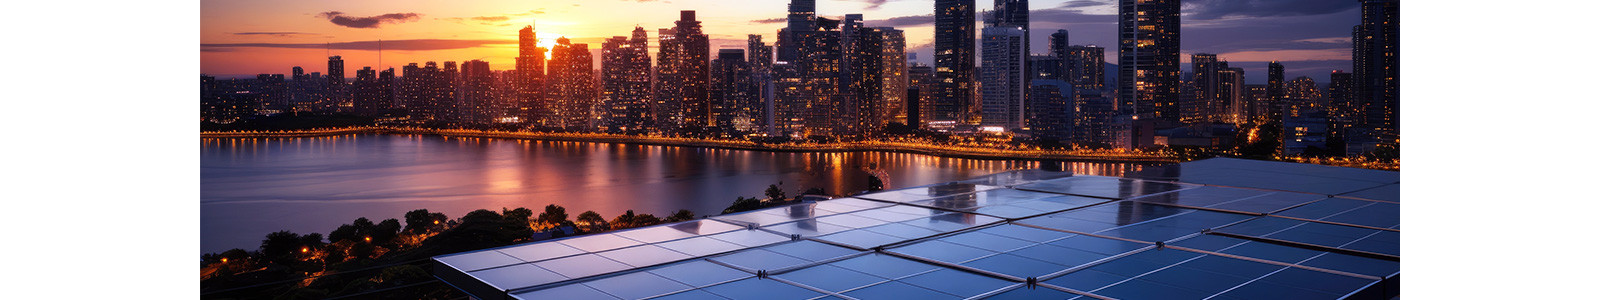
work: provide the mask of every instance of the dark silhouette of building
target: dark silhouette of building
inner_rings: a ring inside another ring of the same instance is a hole
[[[345,84],[344,62],[341,56],[330,56],[328,61],[327,74],[328,83],[327,88],[329,95],[330,102],[322,109],[333,109],[344,106],[348,98],[347,86]]]
[[[549,81],[547,85],[548,96],[556,103],[557,126],[569,129],[589,130],[594,128],[594,113],[597,98],[593,72],[593,60],[586,43],[571,43],[569,39],[563,37],[558,39],[552,50],[549,65]]]
[[[715,126],[715,120],[710,107],[708,89],[708,66],[710,58],[710,48],[708,36],[702,32],[701,22],[696,20],[695,11],[691,10],[680,11],[680,20],[675,22],[675,31],[680,49],[677,72],[681,79],[683,119],[685,126],[690,128]]]
[[[537,46],[537,33],[531,24],[519,30],[519,50],[516,59],[516,77],[514,89],[517,93],[516,115],[523,121],[535,124],[540,124],[536,121],[552,115],[553,106],[543,100],[543,91],[545,84],[545,49]]]
[[[1178,122],[1180,116],[1178,103],[1180,28],[1180,0],[1121,0],[1119,7],[1119,89],[1119,110],[1145,118],[1167,119]]]
[[[933,98],[935,113],[927,119],[937,121],[955,121],[962,124],[977,124],[981,118],[981,105],[974,96],[975,84],[975,54],[976,21],[974,0],[935,0],[935,27],[934,51],[935,59],[934,68],[938,91]]]
[[[983,67],[980,73],[982,107],[983,111],[981,124],[985,126],[998,126],[1010,130],[1019,129],[1025,127],[1025,102],[1028,82],[1025,67],[1028,55],[1025,43],[1025,31],[1017,27],[1000,26],[998,22],[991,22],[983,29],[982,50]]]
[[[1374,133],[1381,135],[1378,139],[1381,143],[1392,144],[1398,141],[1399,132],[1400,60],[1400,0],[1359,0],[1361,4],[1362,21],[1353,30],[1353,69],[1357,98],[1360,102],[1363,111],[1362,126],[1373,128]]]
[[[1284,74],[1283,65],[1275,61],[1271,61],[1268,65],[1267,101],[1265,114],[1256,122],[1282,121],[1283,113],[1286,101]]]
[[[683,80],[679,75],[680,59],[682,50],[675,29],[665,28],[658,30],[658,43],[659,47],[655,72],[654,104],[651,108],[651,114],[654,118],[654,128],[664,131],[677,129],[682,126],[683,117],[681,108]]]
[[[760,87],[752,73],[752,66],[746,60],[746,55],[743,49],[720,49],[717,58],[712,61],[709,82],[710,105],[716,128],[724,132],[751,132],[761,126],[759,119],[765,114],[760,98]]]
[[[1031,80],[1030,96],[1027,103],[1027,129],[1037,138],[1042,140],[1061,141],[1070,141],[1074,130],[1073,125],[1076,119],[1075,94],[1072,84],[1064,81],[1048,79]]]
[[[462,63],[461,68],[460,90],[461,120],[473,123],[491,123],[503,116],[503,112],[495,110],[497,100],[495,96],[493,73],[488,62],[480,60],[470,60]]]
[[[649,121],[651,64],[648,49],[646,33],[642,27],[636,27],[632,32],[631,37],[615,36],[602,43],[602,83],[605,103],[607,126],[609,130],[614,132],[643,130]]]
[[[777,61],[792,62],[799,59],[798,50],[799,43],[797,34],[802,31],[814,30],[817,17],[815,13],[815,0],[791,0],[788,6],[786,27],[780,30],[777,45]]]

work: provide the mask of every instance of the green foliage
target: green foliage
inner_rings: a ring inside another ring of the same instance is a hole
[[[425,209],[419,209],[405,213],[404,218],[406,222],[404,229],[405,232],[421,232],[442,229],[444,224],[448,219],[443,213],[432,213]]]
[[[766,189],[765,194],[770,201],[777,202],[785,202],[788,200],[785,194],[779,186],[783,183],[780,181],[779,183],[771,185]]]
[[[539,214],[537,220],[541,223],[545,224],[558,225],[565,223],[569,223],[568,219],[568,215],[563,207],[551,204],[545,207],[543,212]]]
[[[622,229],[649,226],[656,225],[662,223],[662,219],[649,214],[636,214],[631,210],[627,210],[624,215],[619,215],[609,222],[611,229]]]
[[[733,204],[723,210],[721,214],[728,214],[759,209],[764,207],[761,199],[752,197],[748,198],[740,196],[736,198]]]
[[[533,219],[534,213],[529,209],[520,207],[515,209],[509,210],[502,209],[502,215],[504,215],[505,220],[510,221],[519,222],[525,226]]]
[[[665,219],[665,222],[669,223],[693,220],[695,218],[694,213],[688,210],[680,209]]]
[[[287,263],[293,260],[293,255],[302,245],[301,236],[289,231],[279,231],[267,234],[265,239],[261,242],[260,251],[264,258],[268,261],[276,263]]]
[[[578,215],[577,221],[589,224],[589,228],[584,229],[590,232],[596,232],[608,230],[610,229],[609,225],[603,217],[593,211],[586,211]]]

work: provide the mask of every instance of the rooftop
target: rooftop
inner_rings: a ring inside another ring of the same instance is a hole
[[[434,257],[434,274],[447,283],[480,299],[734,299],[1035,298],[1074,299],[1391,299],[1399,294],[1399,172],[1218,158],[1135,171],[1123,178],[1034,170],[1009,171],[965,180],[792,205],[655,226]]]

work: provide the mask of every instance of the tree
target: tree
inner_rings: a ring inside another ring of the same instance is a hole
[[[520,207],[512,210],[506,210],[502,207],[502,213],[504,216],[505,220],[519,223],[523,226],[528,226],[534,215],[530,209]]]
[[[295,252],[302,246],[301,236],[292,232],[284,230],[267,234],[265,239],[261,243],[260,250],[264,258],[275,263],[287,263],[291,261]]]
[[[586,211],[578,215],[577,220],[588,225],[588,231],[593,232],[597,232],[607,230],[609,230],[609,225],[603,217],[593,211]]]
[[[788,200],[785,194],[779,186],[783,183],[780,181],[779,183],[771,185],[766,189],[765,193],[769,200],[775,202],[784,202]]]
[[[389,245],[397,237],[402,227],[397,219],[390,218],[382,221],[374,227],[370,234],[373,243],[381,245]]]
[[[727,214],[753,210],[765,207],[760,199],[752,197],[748,198],[740,196],[736,198],[733,204],[723,210],[721,214]]]
[[[678,222],[692,220],[695,218],[694,213],[688,210],[680,209],[673,214],[669,216],[664,221],[669,223],[673,222]]]
[[[631,210],[627,210],[625,213],[614,218],[610,222],[612,229],[618,229],[631,228],[635,217],[635,213]]]
[[[414,233],[441,229],[448,218],[443,213],[432,213],[426,209],[419,209],[405,213],[404,217],[406,224],[403,231]]]
[[[568,222],[568,215],[563,207],[551,204],[545,207],[543,212],[539,214],[537,219],[540,223],[552,226],[557,226]]]

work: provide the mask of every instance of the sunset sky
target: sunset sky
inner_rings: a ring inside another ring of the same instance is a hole
[[[548,1],[474,0],[452,1],[422,0],[363,0],[341,1],[290,0],[264,1],[202,0],[200,36],[201,73],[224,77],[263,73],[288,74],[295,65],[312,72],[326,72],[326,55],[341,55],[346,62],[346,77],[364,66],[397,68],[411,62],[485,60],[496,70],[512,69],[516,48],[516,31],[533,23],[544,46],[563,35],[598,52],[601,39],[628,34],[636,24],[647,29],[654,49],[657,29],[672,27],[679,10],[695,10],[714,48],[742,48],[747,34],[762,34],[766,43],[772,44],[786,14],[787,0],[714,1],[710,0],[554,0]],[[1331,69],[1350,70],[1350,28],[1359,22],[1359,2],[1352,0],[1184,0],[1181,59],[1186,70],[1190,53],[1218,53],[1220,58],[1246,70],[1248,83],[1264,83],[1266,61],[1277,60],[1285,64],[1288,79],[1304,75],[1326,84]],[[1048,35],[1058,29],[1069,29],[1071,44],[1093,44],[1108,48],[1106,63],[1115,63],[1116,3],[1112,0],[1030,1],[1034,53],[1045,53]],[[868,26],[890,26],[905,30],[909,51],[916,53],[921,63],[931,64],[933,0],[818,0],[818,15],[837,18],[849,13],[863,13]],[[993,1],[978,0],[978,10],[991,10]],[[379,39],[384,40],[381,66],[377,49]]]

